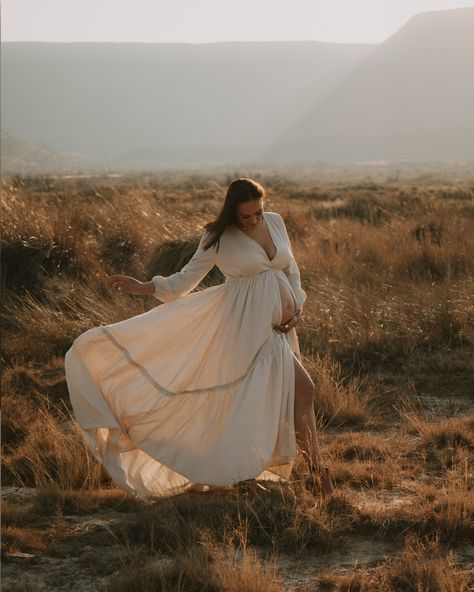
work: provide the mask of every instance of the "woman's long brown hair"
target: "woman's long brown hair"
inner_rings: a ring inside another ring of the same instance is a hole
[[[215,245],[218,251],[221,237],[228,225],[234,224],[236,220],[235,216],[238,204],[259,199],[265,200],[266,195],[265,191],[261,184],[249,178],[238,178],[231,182],[228,188],[222,208],[215,220],[208,222],[205,226],[205,230],[210,233],[210,237],[204,245],[204,249],[206,250]]]

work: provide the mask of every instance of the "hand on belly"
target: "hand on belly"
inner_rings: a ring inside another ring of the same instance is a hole
[[[279,278],[278,283],[280,295],[281,305],[281,314],[279,326],[283,326],[291,320],[295,315],[297,308],[295,299],[292,291],[290,286],[285,282]]]

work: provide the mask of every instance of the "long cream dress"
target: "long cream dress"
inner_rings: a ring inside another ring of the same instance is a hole
[[[291,293],[300,310],[306,298],[283,219],[275,212],[265,212],[264,217],[277,251],[272,261],[258,243],[235,226],[228,226],[221,238],[219,248],[202,249],[207,233],[202,236],[198,249],[191,260],[181,271],[167,277],[155,276],[156,296],[162,304],[145,313],[114,324],[90,329],[75,340],[65,359],[66,375],[72,406],[87,443],[118,485],[142,498],[174,495],[198,484],[225,486],[250,478],[279,478],[288,477],[296,451],[294,424],[294,356],[299,354],[296,330],[284,334],[273,328],[288,318],[282,318],[282,290]],[[215,264],[226,277],[222,284],[190,293]]]

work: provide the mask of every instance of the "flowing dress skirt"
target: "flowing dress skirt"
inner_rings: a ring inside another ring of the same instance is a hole
[[[294,427],[294,342],[271,327],[281,321],[281,305],[276,274],[283,272],[269,271],[249,277],[229,279],[224,283],[160,305],[145,313],[111,325],[93,328],[76,339],[66,355],[66,376],[72,405],[86,442],[119,486],[143,498],[167,496],[183,492],[195,484],[225,486],[247,479],[288,477],[296,451]]]

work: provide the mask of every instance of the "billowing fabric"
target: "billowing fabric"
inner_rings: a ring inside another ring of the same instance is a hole
[[[77,338],[65,356],[66,375],[72,406],[87,443],[119,486],[143,498],[173,495],[197,484],[225,486],[250,478],[277,478],[288,476],[296,450],[293,410],[294,404],[294,356],[300,353],[295,329],[285,335],[272,328],[282,321],[279,281],[290,289],[298,308],[302,308],[306,295],[300,284],[300,277],[283,220],[278,213],[265,212],[264,217],[276,248],[272,261],[258,243],[232,224],[221,237],[219,247],[203,248],[208,233],[202,236],[198,249],[189,263],[180,271],[167,277],[154,276],[155,295],[162,304],[145,313],[117,323],[93,328]],[[195,292],[192,291],[215,264],[225,277],[224,283]]]

